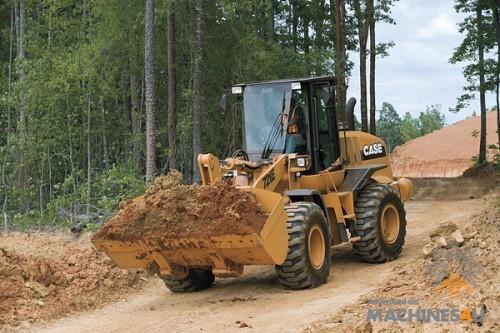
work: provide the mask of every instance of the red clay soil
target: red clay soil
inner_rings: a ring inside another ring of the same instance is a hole
[[[8,234],[0,236],[0,331],[21,325],[24,329],[32,323],[37,321],[54,319],[72,312],[93,308],[110,301],[117,300],[125,293],[140,285],[142,281],[139,271],[119,269],[105,254],[96,251],[87,239],[85,243],[76,244],[72,241],[68,241],[57,236],[40,234],[33,235],[19,234]]]
[[[478,155],[479,143],[480,117],[472,117],[431,133],[425,136],[414,139],[396,148],[391,155],[393,172],[396,177],[457,177],[462,175],[464,171],[471,167],[473,157]],[[496,112],[489,112],[487,115],[487,144],[495,144],[497,141],[496,124]]]
[[[113,217],[95,234],[93,239],[129,240],[161,238],[207,237],[225,235],[243,235],[261,232],[267,218],[267,215],[256,201],[252,193],[239,190],[224,182],[219,182],[210,186],[188,185],[180,185],[181,175],[178,171],[172,171],[169,175],[157,178],[152,186],[147,190],[145,195],[129,201],[120,205],[120,211]]]

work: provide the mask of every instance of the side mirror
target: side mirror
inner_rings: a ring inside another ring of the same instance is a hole
[[[349,130],[355,131],[354,113],[354,108],[357,101],[356,100],[354,97],[351,97],[348,101],[346,107],[346,119]]]
[[[223,94],[220,99],[219,104],[220,109],[222,113],[226,112],[227,110],[227,95],[225,94]]]

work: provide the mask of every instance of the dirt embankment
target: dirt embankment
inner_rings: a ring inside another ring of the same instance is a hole
[[[260,232],[268,216],[256,201],[252,193],[239,190],[222,181],[210,186],[186,185],[179,184],[182,177],[179,172],[173,171],[166,176],[157,178],[147,191],[145,195],[121,204],[119,212],[112,218],[95,234],[94,239],[105,239],[128,240],[159,237],[166,238],[201,237],[231,234],[241,235]]]
[[[438,201],[461,200],[467,200],[482,197],[489,191],[497,186],[500,186],[500,173],[496,174],[492,173],[487,177],[483,178],[479,177],[467,177],[445,178],[411,178],[414,185],[414,190],[411,197],[411,200],[423,201]]]
[[[391,155],[392,166],[395,177],[457,177],[462,175],[464,171],[472,166],[472,158],[478,155],[479,149],[479,143],[480,117],[472,117],[467,119],[433,132],[422,137],[417,138],[397,147]],[[496,128],[496,112],[489,112],[487,115],[487,144],[495,144],[497,141]]]
[[[419,332],[450,332],[454,331],[479,332],[500,332],[500,285],[498,281],[500,262],[500,190],[486,196],[490,204],[475,214],[464,223],[445,221],[428,234],[429,242],[423,249],[419,258],[407,265],[398,265],[387,279],[374,291],[362,296],[357,302],[341,309],[331,318],[316,323],[308,328],[307,332],[400,332],[414,331]]]
[[[0,331],[20,330],[27,330],[33,322],[58,318],[73,312],[89,309],[93,309],[108,302],[118,300],[123,294],[140,287],[146,278],[139,272],[134,270],[123,270],[114,265],[106,255],[95,250],[87,238],[75,241],[70,235],[26,234],[14,233],[0,236]]]

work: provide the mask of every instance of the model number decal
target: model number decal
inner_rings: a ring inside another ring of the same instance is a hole
[[[362,152],[362,157],[364,160],[377,158],[381,157],[386,156],[385,148],[383,144],[381,143],[373,143],[375,144],[364,145],[361,154]]]
[[[268,174],[264,176],[263,180],[264,186],[264,188],[267,188],[275,179],[276,178],[274,170],[271,170]]]

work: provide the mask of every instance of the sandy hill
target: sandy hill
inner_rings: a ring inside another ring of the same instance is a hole
[[[396,177],[456,177],[462,175],[463,172],[471,166],[473,156],[478,155],[479,145],[479,134],[475,138],[472,133],[480,130],[480,117],[474,117],[456,123],[422,137],[417,138],[397,147],[391,155],[393,170]],[[487,115],[487,144],[493,144],[497,142],[496,125],[496,112],[489,112]]]

